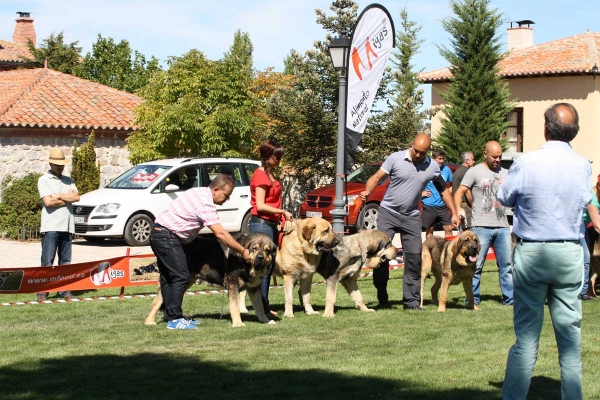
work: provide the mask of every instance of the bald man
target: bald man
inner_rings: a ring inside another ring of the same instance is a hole
[[[590,162],[573,151],[570,143],[577,135],[579,128],[577,110],[569,103],[558,103],[547,109],[544,115],[545,120],[544,131],[546,142],[541,149],[525,154],[514,162],[498,194],[501,203],[515,209],[513,231],[518,238],[514,254],[514,278],[515,288],[514,313],[514,327],[516,342],[509,350],[505,378],[502,390],[503,399],[525,399],[528,393],[533,370],[538,354],[539,340],[544,318],[544,306],[547,301],[558,348],[558,355],[561,372],[561,399],[582,400],[582,369],[580,343],[580,333],[582,314],[580,295],[583,276],[583,249],[579,238],[583,232],[582,215],[592,198]],[[555,397],[546,391],[543,397]]]
[[[470,189],[473,198],[472,215],[472,231],[477,235],[481,246],[476,265],[476,271],[473,278],[474,308],[478,309],[481,297],[480,278],[489,248],[493,246],[499,271],[499,278],[502,295],[502,305],[513,305],[513,288],[511,264],[511,233],[507,218],[505,207],[498,201],[497,194],[508,171],[501,167],[502,147],[497,141],[490,141],[485,145],[483,162],[469,169],[464,176],[460,186],[454,194],[454,203],[457,208],[459,215],[464,215],[464,211],[461,206],[463,197]]]
[[[365,191],[361,192],[360,197],[366,203],[370,194],[383,179],[390,175],[390,182],[380,206],[377,221],[377,227],[392,239],[395,234],[400,232],[404,256],[403,297],[403,308],[409,310],[420,310],[421,248],[422,244],[421,231],[421,220],[419,208],[422,193],[428,182],[432,181],[451,213],[451,221],[453,226],[458,226],[459,222],[450,191],[446,190],[446,184],[442,177],[438,163],[432,160],[427,154],[431,145],[431,138],[424,134],[419,134],[415,138],[410,149],[403,151],[396,152],[387,157],[380,169],[368,179]],[[377,290],[378,302],[382,306],[388,302],[387,285],[389,278],[389,266],[387,262],[373,272],[373,282]]]

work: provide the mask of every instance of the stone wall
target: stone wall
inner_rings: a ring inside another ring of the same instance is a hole
[[[45,173],[49,168],[48,163],[49,149],[55,147],[62,148],[67,158],[71,160],[74,137],[51,137],[11,136],[9,137],[0,137],[0,181],[9,176],[21,178],[30,173]],[[133,166],[127,158],[128,152],[125,146],[125,140],[117,138],[112,139],[104,138],[95,138],[97,162],[99,162],[101,175],[100,180],[101,186],[105,186],[109,182]],[[70,175],[71,166],[67,165],[65,169],[65,175]],[[88,139],[85,138],[75,138],[80,145]]]

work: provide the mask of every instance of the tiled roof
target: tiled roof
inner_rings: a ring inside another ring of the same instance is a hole
[[[6,41],[0,39],[0,62],[17,62],[24,63],[22,57],[31,58],[33,57],[29,50],[27,46],[21,45]]]
[[[136,130],[133,122],[133,109],[143,101],[138,96],[111,88],[107,86],[48,69],[31,69],[0,72],[0,127],[32,127]]]
[[[599,63],[598,53],[600,49],[600,32],[590,32],[573,36],[510,52],[507,57],[499,63],[500,75],[505,78],[512,78],[536,76],[569,75],[592,74],[592,68]],[[419,74],[418,79],[423,83],[446,82],[452,77],[448,67]]]

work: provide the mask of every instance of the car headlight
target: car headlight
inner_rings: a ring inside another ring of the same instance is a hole
[[[103,204],[97,207],[96,211],[100,213],[111,214],[115,213],[120,207],[120,203],[106,203],[108,204]]]
[[[357,194],[354,195],[344,196],[344,202],[348,204],[349,205],[353,205],[354,202],[358,197],[359,199],[359,195]]]

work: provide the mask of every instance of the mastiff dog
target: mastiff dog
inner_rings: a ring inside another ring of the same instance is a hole
[[[396,257],[397,251],[388,236],[379,230],[362,230],[355,234],[342,237],[340,243],[330,252],[323,255],[320,262],[317,272],[325,278],[327,286],[326,295],[326,305],[323,317],[333,317],[336,300],[336,291],[338,282],[342,284],[354,302],[356,308],[362,311],[370,312],[374,310],[367,307],[364,303],[363,296],[358,288],[357,281],[363,265],[372,269],[378,268],[383,263]]]
[[[206,282],[210,284],[222,286],[228,290],[229,306],[233,327],[241,327],[246,325],[241,321],[240,310],[240,303],[244,302],[244,297],[239,295],[241,291],[247,290],[258,319],[261,323],[272,324],[276,322],[269,320],[265,313],[260,292],[260,286],[263,278],[266,274],[269,266],[276,257],[277,247],[269,237],[263,234],[256,233],[248,235],[243,235],[237,239],[239,243],[250,251],[250,262],[246,262],[240,254],[228,249],[224,250],[216,238],[199,238],[194,241],[192,246],[187,246],[187,255],[190,278],[188,288],[198,280]],[[154,325],[156,314],[163,302],[160,287],[157,296],[152,303],[150,311],[144,322],[148,325]]]
[[[472,287],[472,279],[475,273],[477,257],[480,249],[480,244],[476,235],[470,231],[465,231],[451,241],[436,237],[427,238],[422,246],[421,296],[421,308],[423,304],[424,283],[429,273],[432,270],[436,281],[431,289],[433,303],[438,305],[438,293],[441,287],[441,293],[439,299],[438,312],[445,312],[446,308],[448,288],[452,285],[463,284],[469,308],[479,310],[478,306],[474,304],[474,297]]]
[[[333,232],[331,224],[322,218],[313,217],[301,220],[283,236],[280,249],[277,253],[275,274],[283,277],[284,284],[285,310],[284,316],[293,318],[293,289],[296,283],[300,281],[300,289],[301,301],[307,314],[318,314],[312,309],[310,301],[312,278],[318,267],[323,253],[331,251],[337,244],[339,240]]]

